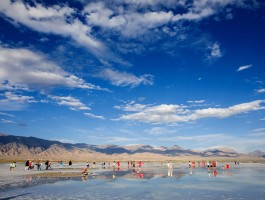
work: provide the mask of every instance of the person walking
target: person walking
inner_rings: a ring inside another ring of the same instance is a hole
[[[29,169],[29,161],[28,159],[25,163],[25,171],[28,171]]]

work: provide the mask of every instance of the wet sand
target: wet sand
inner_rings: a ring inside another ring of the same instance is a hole
[[[35,165],[34,167],[36,168],[26,171],[25,172],[24,163],[17,163],[15,168],[14,171],[10,171],[10,163],[1,163],[0,166],[0,190],[5,189],[9,189],[17,187],[30,186],[48,182],[52,182],[70,178],[73,177],[81,177],[82,175],[82,170],[85,166],[86,168],[86,163],[76,163],[71,166],[64,164],[62,169],[57,165],[57,163],[52,166],[52,170],[45,170],[45,165],[42,166],[42,170],[37,170]],[[90,170],[89,168],[89,173],[96,173],[101,170],[99,169],[101,168],[94,168],[96,169],[91,168]]]

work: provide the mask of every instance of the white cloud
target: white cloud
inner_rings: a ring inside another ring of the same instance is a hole
[[[2,119],[1,118],[0,123],[7,124],[11,124],[9,123],[13,124],[16,123],[10,120]]]
[[[114,106],[115,109],[126,111],[134,112],[141,111],[146,108],[148,107],[148,105],[138,104],[140,103],[135,103],[135,101],[132,101],[127,104],[118,106]]]
[[[22,1],[0,0],[0,11],[5,18],[15,24],[24,25],[31,29],[41,33],[58,35],[64,37],[72,38],[78,44],[85,47],[94,55],[98,58],[101,63],[106,64],[110,61],[119,63],[125,65],[131,65],[112,53],[104,43],[104,40],[109,42],[111,40],[109,36],[113,36],[122,35],[125,39],[130,38],[137,38],[141,40],[140,44],[141,48],[145,48],[142,44],[142,35],[148,41],[154,42],[153,35],[160,35],[164,34],[164,29],[178,27],[177,30],[168,31],[178,38],[186,38],[185,34],[182,30],[186,29],[182,23],[185,20],[198,22],[204,19],[224,12],[226,16],[230,14],[232,8],[226,10],[227,6],[240,7],[244,7],[248,3],[237,0],[226,0],[222,1],[218,0],[175,1],[171,0],[167,1],[152,0],[148,1],[132,1],[128,0],[124,1],[108,1],[86,2],[82,11],[77,8],[72,8],[67,5],[52,5],[48,6],[34,1],[29,4]],[[219,58],[222,56],[219,44],[215,43],[210,45],[208,59]],[[134,50],[126,48],[117,48],[129,52]],[[122,47],[126,42],[117,46]],[[103,38],[101,41],[96,38]],[[150,32],[155,33],[150,36]]]
[[[107,4],[103,2],[95,2],[87,4],[83,12],[86,15],[88,24],[106,29],[118,31],[125,37],[136,37],[145,33],[151,29],[154,29],[170,23],[175,24],[182,20],[199,21],[203,19],[214,15],[224,11],[227,6],[232,5],[242,7],[244,2],[239,3],[239,0],[228,0],[222,1],[218,0],[212,1],[207,0],[185,1],[160,1],[155,0],[151,1],[113,1]],[[221,56],[219,49],[215,45],[213,48],[212,56],[219,57]],[[176,14],[176,10],[181,8],[182,12]]]
[[[62,97],[64,96],[54,96],[50,95],[49,97],[54,100],[55,100],[58,105],[61,105],[69,107],[70,110],[90,110],[90,108],[88,107],[79,100],[70,96]]]
[[[173,137],[161,138],[158,140],[163,141],[183,141],[187,140],[198,141],[205,141],[206,139],[209,140],[220,140],[220,139],[224,140],[225,137],[228,137],[223,134],[206,134],[208,135],[203,135],[187,136],[177,136]]]
[[[186,13],[182,14],[178,14],[174,16],[172,20],[174,21],[185,20],[190,20],[190,21],[192,20],[199,21],[216,13],[216,11],[209,7],[201,9],[197,12],[195,12],[191,10]]]
[[[13,110],[21,110],[28,106],[28,104],[32,103],[36,103],[37,102],[34,97],[30,96],[23,95],[14,93],[14,92],[7,91],[1,95],[0,96],[5,97],[2,99],[0,99],[0,110],[4,111],[4,110],[8,111]],[[7,113],[6,116],[8,116]],[[13,115],[8,115],[11,116]]]
[[[76,88],[91,89],[103,89],[98,86],[88,83],[74,75],[65,71],[59,66],[54,63],[49,61],[42,55],[38,53],[25,49],[0,48],[0,81],[4,86],[7,85],[6,89],[14,89],[41,88],[64,87]]]
[[[260,89],[256,90],[258,94],[259,93],[265,93],[265,88]]]
[[[151,135],[159,135],[170,134],[175,133],[178,131],[170,129],[163,127],[152,127],[154,128],[147,129],[143,132],[150,134]]]
[[[10,101],[7,99],[1,99],[0,102],[0,110],[3,111],[12,111],[23,110],[26,106],[27,108],[27,104],[14,101]]]
[[[265,128],[258,128],[251,131],[252,132],[265,132]]]
[[[265,100],[257,100],[248,103],[244,103],[236,105],[226,108],[209,108],[205,109],[191,110],[187,109],[187,106],[181,105],[177,105],[169,104],[171,105],[164,104],[156,106],[150,106],[142,107],[142,110],[138,110],[137,112],[130,114],[122,115],[118,120],[125,120],[142,122],[149,123],[169,123],[188,122],[195,121],[199,119],[206,118],[225,118],[240,114],[262,109],[265,109],[265,107],[261,105],[264,104]],[[126,106],[122,107],[126,109]]]
[[[153,76],[149,74],[145,74],[138,77],[130,73],[124,72],[120,72],[120,71],[108,68],[105,68],[98,72],[95,76],[109,81],[114,85],[119,86],[130,86],[134,87],[139,85],[141,84],[148,85],[152,85],[153,83]]]
[[[204,100],[197,100],[191,101],[191,100],[186,102],[190,103],[194,103],[197,104],[204,103],[206,101]]]
[[[247,65],[241,66],[236,70],[239,71],[246,70],[247,69],[253,66],[252,65],[251,63],[250,65]]]
[[[38,102],[33,98],[35,97],[29,96],[20,95],[10,92],[5,92],[5,96],[7,101],[14,101],[20,103],[33,103]]]
[[[262,109],[265,109],[265,107],[261,106],[265,101],[263,100],[257,100],[248,103],[244,103],[236,105],[226,108],[211,108],[199,110],[197,110],[192,114],[190,115],[190,119],[198,119],[202,118],[211,117],[224,118],[239,114]]]
[[[211,60],[216,59],[222,57],[222,53],[220,47],[220,45],[219,44],[215,42],[215,43],[212,44],[208,46],[208,48],[210,51],[208,55],[207,54],[207,59]]]
[[[0,112],[0,116],[1,115],[9,117],[16,117],[14,115],[2,112]]]
[[[136,36],[144,33],[148,30],[168,23],[172,18],[174,14],[170,11],[166,12],[162,11],[158,12],[148,12],[142,13],[133,11],[129,9],[125,9],[124,7],[120,7],[122,10],[119,11],[112,9],[106,7],[103,2],[98,2],[96,3],[90,3],[85,7],[84,12],[87,18],[87,22],[92,25],[102,27],[100,28],[114,29],[120,32],[125,36],[130,37]]]
[[[104,45],[99,41],[94,38],[90,35],[91,27],[85,25],[79,20],[72,16],[77,12],[70,7],[64,6],[55,5],[51,7],[46,7],[42,5],[37,3],[33,6],[19,1],[13,2],[10,0],[0,0],[0,10],[4,15],[21,24],[27,26],[32,29],[43,33],[61,35],[61,36],[70,37],[74,40],[79,44],[87,48],[95,54],[99,54],[99,52],[104,50]]]
[[[104,116],[99,116],[89,113],[84,113],[84,115],[90,118],[102,119],[106,119],[105,118]]]

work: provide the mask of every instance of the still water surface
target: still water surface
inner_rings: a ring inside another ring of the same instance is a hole
[[[265,165],[252,163],[236,165],[231,164],[231,168],[227,170],[218,165],[216,170],[212,169],[209,170],[205,167],[200,167],[190,168],[185,164],[175,166],[172,172],[172,178],[165,164],[162,166],[158,163],[156,164],[144,164],[142,168],[142,172],[137,173],[127,166],[115,171],[104,169],[100,172],[86,177],[82,177],[70,178],[66,180],[62,180],[58,179],[50,183],[45,183],[27,187],[27,186],[14,189],[9,189],[0,192],[0,199],[82,199],[125,199],[129,200],[142,199],[152,199],[156,200],[177,199],[227,199],[225,200],[238,199],[265,200]]]

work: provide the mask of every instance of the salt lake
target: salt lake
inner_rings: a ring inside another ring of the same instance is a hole
[[[183,163],[173,164],[173,169],[172,174],[168,172],[167,164],[155,163],[144,163],[140,171],[135,170],[123,163],[120,169],[111,170],[112,168],[89,170],[90,174],[88,176],[57,178],[31,178],[30,173],[20,176],[20,185],[9,187],[6,185],[0,189],[0,200],[9,199],[102,199],[144,199],[164,199],[225,199],[229,200],[234,199],[254,199],[260,200],[265,199],[265,164],[255,163],[241,163],[237,165],[230,163],[230,169],[226,169],[220,165],[213,169],[207,169],[207,167],[201,167],[189,168],[188,163]],[[0,177],[1,181],[6,178]]]

